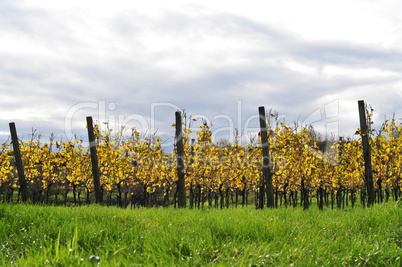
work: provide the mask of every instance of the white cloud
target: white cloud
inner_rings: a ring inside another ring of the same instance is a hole
[[[310,0],[301,2],[285,0],[280,2],[266,1],[230,2],[205,1],[201,2],[181,1],[149,1],[139,4],[134,1],[36,1],[7,1],[0,3],[0,93],[0,132],[7,132],[7,122],[11,120],[21,124],[22,131],[28,132],[34,126],[45,132],[56,132],[61,135],[64,130],[64,117],[70,108],[82,102],[98,103],[102,100],[116,105],[116,109],[108,110],[111,116],[124,115],[128,118],[143,116],[150,125],[152,103],[166,102],[185,109],[190,114],[203,114],[213,122],[216,128],[227,123],[213,118],[222,115],[231,117],[237,127],[256,114],[258,106],[265,105],[267,109],[273,108],[285,116],[288,123],[306,118],[317,110],[323,110],[326,104],[335,99],[339,100],[339,126],[342,133],[352,132],[357,122],[357,100],[365,99],[385,114],[400,112],[402,56],[400,45],[402,34],[397,1],[339,1],[333,2]],[[155,126],[162,134],[169,135],[175,112],[171,107],[156,114]],[[96,116],[96,112],[85,111],[76,116],[75,131],[83,123],[86,112]],[[237,103],[239,99],[242,104],[240,120]]]

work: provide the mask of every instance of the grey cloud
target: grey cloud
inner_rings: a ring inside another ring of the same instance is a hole
[[[15,0],[17,1],[2,1],[0,11],[0,26],[2,29],[2,31],[6,30],[10,31],[15,30],[18,32],[26,34],[27,33],[33,33],[33,30],[31,22],[32,18],[38,17],[45,15],[46,13],[42,11],[33,9],[28,9],[23,7],[22,1]]]
[[[375,77],[368,78],[340,77],[332,78],[318,74],[306,74],[287,68],[285,64],[289,59],[317,69],[322,66],[333,65],[352,67],[378,67],[394,71],[400,67],[401,53],[395,50],[385,50],[371,45],[343,42],[305,40],[273,26],[260,23],[244,17],[209,10],[190,13],[168,10],[163,11],[161,17],[152,18],[135,10],[124,11],[108,20],[98,21],[84,13],[70,11],[60,14],[63,19],[59,20],[56,15],[45,11],[38,11],[43,19],[36,13],[29,12],[35,27],[30,29],[24,13],[20,8],[15,8],[13,21],[10,16],[6,20],[15,25],[21,24],[20,30],[29,34],[33,31],[38,45],[53,52],[47,57],[31,55],[1,55],[0,69],[2,80],[8,81],[0,90],[16,90],[22,98],[22,105],[41,105],[44,95],[54,105],[68,108],[80,102],[104,100],[108,103],[115,102],[116,108],[110,114],[138,114],[149,118],[152,104],[166,102],[186,109],[189,114],[204,114],[210,118],[224,113],[236,119],[237,113],[237,101],[242,100],[242,121],[257,113],[258,105],[276,109],[280,114],[287,114],[289,122],[305,117],[315,110],[317,100],[326,95],[340,96],[346,91],[357,86],[372,85],[380,86],[390,82],[397,82],[400,77],[389,78]],[[174,107],[161,107],[156,118],[156,127],[167,136],[173,132],[170,126],[174,119]],[[178,40],[168,47],[162,41],[159,51],[151,51],[147,49],[150,44],[143,40],[146,35]],[[214,38],[233,46],[210,51],[203,50],[202,45]],[[53,129],[59,133],[63,132],[55,122],[41,122],[33,123],[48,132]],[[193,67],[197,75],[181,76],[176,74]],[[24,90],[32,83],[37,93],[30,95]],[[91,27],[102,30],[99,35],[92,35]],[[227,122],[216,120],[216,127]],[[24,122],[24,127],[29,130],[32,125]],[[224,64],[231,60],[237,60],[235,64]],[[174,68],[162,62],[175,63]],[[91,36],[90,40],[86,42],[85,35]],[[58,114],[60,120],[65,114]],[[393,103],[392,108],[396,107],[398,103]],[[55,28],[61,29],[54,33]]]
[[[377,67],[394,70],[396,66],[399,70],[402,66],[402,51],[394,49],[389,49],[377,47],[373,44],[363,44],[351,43],[347,41],[342,42],[336,41],[329,41],[325,42],[316,42],[312,43],[300,42],[296,45],[293,45],[291,50],[294,52],[295,56],[305,60],[320,62],[320,64],[334,64],[348,66],[354,66]]]

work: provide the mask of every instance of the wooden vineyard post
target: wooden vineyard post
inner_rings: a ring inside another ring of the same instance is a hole
[[[360,122],[360,133],[362,138],[362,142],[364,162],[365,169],[364,174],[365,172],[364,181],[365,186],[368,196],[368,206],[374,205],[375,196],[373,180],[372,169],[371,156],[371,152],[369,142],[369,135],[367,123],[365,104],[363,100],[359,100],[358,103]]]
[[[176,126],[175,139],[176,141],[177,165],[178,181],[177,179],[178,201],[178,207],[181,208],[185,208],[186,206],[186,198],[185,185],[184,162],[183,140],[182,127],[182,118],[180,110],[175,112]]]
[[[103,196],[100,184],[100,174],[98,165],[98,161],[96,145],[94,133],[93,122],[91,115],[86,118],[87,122],[88,134],[89,140],[91,159],[92,164],[92,168],[94,187],[96,203],[98,204],[102,204],[103,200]]]
[[[14,122],[10,122],[9,125],[11,136],[13,147],[16,165],[18,173],[20,187],[20,191],[22,202],[26,202],[28,199],[28,193],[27,184],[24,172],[24,170],[22,162],[20,150],[18,138],[15,124]]]
[[[274,193],[272,182],[272,174],[270,168],[269,152],[268,143],[267,125],[266,122],[265,109],[262,105],[259,109],[260,130],[262,147],[263,163],[263,170],[261,179],[260,183],[259,202],[258,208],[263,209],[264,203],[264,187],[266,187],[267,193],[267,207],[274,207]]]

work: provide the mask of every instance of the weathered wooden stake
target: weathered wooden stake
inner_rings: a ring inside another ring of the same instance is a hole
[[[11,122],[9,125],[11,136],[13,147],[15,160],[18,173],[20,188],[20,190],[22,202],[26,202],[27,201],[29,197],[28,193],[27,184],[25,177],[24,170],[22,162],[17,133],[15,123]]]
[[[96,203],[98,204],[102,204],[103,200],[103,196],[100,183],[100,174],[98,164],[98,159],[97,154],[96,143],[94,134],[93,121],[91,116],[86,117],[87,123],[88,133],[90,148],[91,160],[92,164],[92,168],[94,187]]]
[[[177,167],[178,179],[177,183],[178,197],[178,207],[181,208],[185,208],[186,206],[186,196],[185,185],[184,162],[183,142],[182,127],[182,118],[180,110],[175,112],[176,125],[175,140],[176,140],[177,160]]]
[[[265,109],[262,105],[259,109],[260,129],[262,147],[263,161],[263,171],[260,184],[259,201],[259,206],[258,208],[262,209],[264,205],[264,187],[266,187],[267,193],[267,207],[274,207],[274,192],[272,182],[272,174],[270,168],[269,152],[268,143],[267,127],[266,122]]]
[[[365,172],[364,183],[365,181],[365,186],[368,196],[368,206],[374,205],[375,197],[372,170],[371,156],[371,152],[369,144],[369,135],[367,123],[366,114],[365,104],[363,100],[359,100],[358,103],[360,122],[360,133],[362,137],[362,143],[364,160]]]

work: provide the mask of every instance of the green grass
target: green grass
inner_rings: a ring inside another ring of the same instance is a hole
[[[320,211],[315,208],[305,211],[300,208],[287,208],[256,210],[250,207],[244,208],[191,210],[187,209],[125,209],[98,206],[64,207],[0,204],[0,266],[184,266],[389,266],[402,266],[402,207],[392,203],[378,204],[371,208],[362,208]]]

